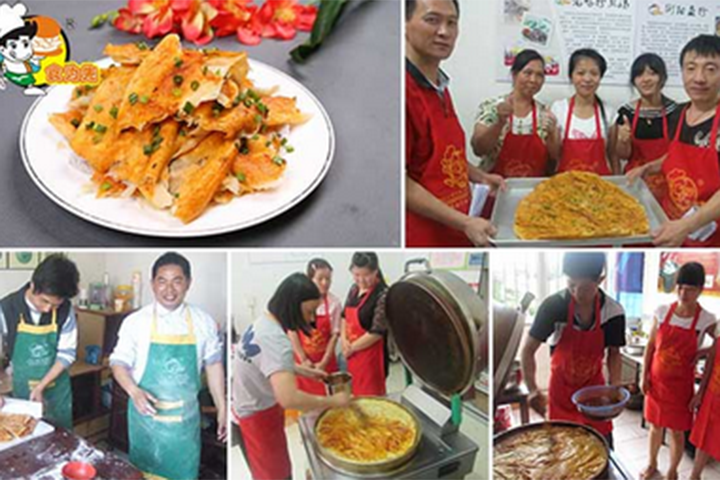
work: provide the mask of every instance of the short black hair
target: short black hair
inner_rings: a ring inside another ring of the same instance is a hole
[[[154,280],[160,268],[167,265],[175,265],[181,268],[185,277],[189,280],[191,278],[191,266],[187,258],[182,255],[175,252],[167,252],[160,256],[154,263],[152,267],[152,280]]]
[[[417,0],[405,0],[406,12],[406,21],[409,21],[414,13],[417,6]],[[459,0],[452,0],[457,12],[458,16],[460,15]]]
[[[294,273],[283,280],[277,288],[267,305],[268,310],[280,323],[284,331],[295,331],[299,330],[309,335],[311,331],[311,326],[304,320],[301,304],[306,301],[311,300],[319,300],[321,296],[319,289],[304,273]]]
[[[678,271],[676,279],[676,285],[688,285],[703,288],[705,283],[705,270],[703,265],[697,262],[687,262]]]
[[[635,59],[631,67],[630,81],[633,86],[636,79],[644,73],[646,69],[649,69],[660,77],[661,87],[664,86],[668,78],[668,75],[666,65],[663,59],[658,55],[654,53],[644,53]]]
[[[7,42],[11,40],[16,40],[23,36],[27,36],[32,39],[36,36],[38,29],[38,24],[34,21],[26,21],[24,25],[7,33],[0,38],[0,46],[5,47],[7,46]]]
[[[306,269],[306,274],[310,279],[314,278],[315,273],[319,270],[325,269],[333,271],[331,264],[326,260],[321,258],[314,258],[308,262]]]
[[[682,68],[685,57],[688,53],[693,52],[699,56],[708,57],[720,57],[720,37],[714,35],[702,34],[690,40],[683,48],[680,55],[680,65]]]
[[[525,49],[518,54],[515,58],[511,67],[511,73],[516,74],[523,70],[527,64],[533,61],[540,60],[544,67],[545,63],[545,59],[540,53],[535,50],[531,49]]]
[[[572,54],[569,61],[569,67],[568,74],[571,79],[572,75],[580,60],[585,59],[593,60],[597,65],[600,71],[601,78],[604,77],[607,70],[607,60],[597,51],[590,48],[584,48],[574,51]]]
[[[74,262],[70,261],[64,254],[53,254],[48,256],[37,266],[32,275],[33,293],[51,295],[65,299],[69,299],[77,295],[80,278],[79,272]]]
[[[596,281],[600,279],[605,269],[606,257],[604,253],[600,252],[568,252],[564,254],[562,270],[564,274],[571,278],[586,278]]]

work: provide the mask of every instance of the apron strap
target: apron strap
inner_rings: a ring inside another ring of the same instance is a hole
[[[184,305],[186,312],[185,318],[188,328],[188,334],[185,336],[194,336],[194,327],[188,306]],[[153,308],[153,316],[151,326],[151,339],[157,335],[157,324],[156,305]]]
[[[575,96],[572,96],[569,102],[568,113],[567,112],[566,124],[563,141],[569,140],[569,135],[572,118],[572,114],[574,110],[575,102]]]
[[[702,313],[702,308],[700,304],[698,302],[696,306],[696,311],[694,317],[690,330],[693,332],[695,332],[699,318],[701,311]]]
[[[680,117],[675,134],[674,141],[678,142],[680,139],[680,135],[682,128],[685,123],[685,119],[688,107],[689,106],[685,106],[682,111]]]
[[[599,291],[595,298],[594,305],[594,309],[595,317],[594,321],[593,330],[597,330],[601,328],[600,311],[601,311],[600,304],[600,296]],[[570,304],[568,310],[568,315],[567,322],[569,328],[574,328],[575,318],[575,301],[571,294]]]
[[[661,108],[662,121],[663,135],[662,139],[666,139],[669,137],[668,132],[668,123],[665,105],[663,104]],[[636,110],[635,115],[633,119],[632,128],[633,135],[637,134],[636,133],[637,127],[641,109],[641,105],[642,99],[638,99],[636,106]]]
[[[716,108],[715,114],[712,126],[710,144],[710,149],[716,149],[718,134],[718,128],[720,124],[720,103]]]
[[[533,135],[538,135],[537,115],[537,111],[535,102],[536,101],[532,100],[532,127]]]
[[[594,113],[596,128],[596,138],[599,140],[603,138],[602,135],[602,131],[600,122],[600,118],[598,102],[596,101],[595,100],[594,107]]]
[[[641,98],[637,101],[635,113],[633,118],[631,130],[632,134],[634,135],[636,134],[637,126],[640,114],[641,104]]]

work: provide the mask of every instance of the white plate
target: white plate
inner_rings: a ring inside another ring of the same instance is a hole
[[[67,142],[47,120],[51,113],[66,111],[73,87],[64,85],[52,87],[32,105],[25,117],[20,133],[20,149],[24,165],[35,184],[54,202],[68,211],[88,221],[113,229],[136,234],[160,237],[201,237],[236,231],[264,222],[281,214],[301,202],[319,185],[327,173],[333,158],[335,141],[333,127],[328,114],[314,95],[298,82],[279,70],[257,61],[250,60],[250,78],[258,88],[278,87],[277,94],[296,98],[298,109],[311,115],[310,121],[293,129],[288,138],[288,144],[294,146],[294,152],[286,154],[287,166],[284,177],[276,189],[235,198],[229,204],[212,206],[194,221],[186,225],[166,210],[157,210],[139,198],[95,198],[95,190],[87,188],[90,182],[89,167],[72,151]],[[112,64],[108,58],[96,63],[104,67]]]

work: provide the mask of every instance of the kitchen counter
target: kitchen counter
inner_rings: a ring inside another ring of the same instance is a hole
[[[54,432],[21,444],[0,453],[0,480],[8,480],[20,478],[33,479],[62,479],[61,469],[66,463],[72,460],[84,461],[92,464],[97,470],[97,479],[117,479],[121,478],[127,480],[142,479],[142,473],[125,460],[111,453],[105,452],[91,445],[83,439],[62,428],[57,427]]]
[[[401,173],[400,144],[401,88],[401,1],[351,2],[334,32],[319,51],[303,66],[288,62],[290,50],[307,39],[308,33],[299,34],[295,40],[284,42],[267,39],[255,47],[242,46],[234,35],[214,41],[208,46],[231,50],[247,50],[250,57],[279,69],[304,84],[323,104],[332,120],[336,136],[335,157],[327,176],[319,188],[299,205],[274,219],[252,228],[214,237],[182,240],[184,246],[226,247],[249,246],[287,247],[364,246],[400,246]],[[36,187],[24,168],[18,145],[22,120],[35,98],[24,96],[20,88],[10,84],[1,92],[3,117],[0,123],[0,145],[4,146],[0,155],[0,217],[4,221],[0,233],[0,245],[7,247],[147,247],[178,246],[178,240],[146,237],[118,232],[87,222],[57,206]],[[144,36],[130,35],[107,26],[92,31],[88,27],[93,16],[128,5],[126,0],[24,0],[29,14],[50,16],[63,25],[71,46],[71,60],[80,62],[100,59],[106,43],[125,43],[146,40]]]

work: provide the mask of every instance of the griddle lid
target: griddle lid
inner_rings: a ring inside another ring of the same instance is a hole
[[[433,277],[431,273],[413,273],[407,275],[390,287],[386,299],[386,314],[390,330],[403,361],[410,371],[432,389],[446,396],[463,393],[474,381],[474,366],[476,353],[471,336],[477,333],[470,330],[467,319],[463,318],[464,310],[442,280]],[[474,295],[471,288],[463,282],[462,286],[468,289]]]
[[[504,390],[513,362],[517,355],[520,346],[524,328],[525,319],[525,315],[516,309],[505,306],[493,305],[493,363],[494,369],[493,382],[494,398],[498,398],[500,394]]]

